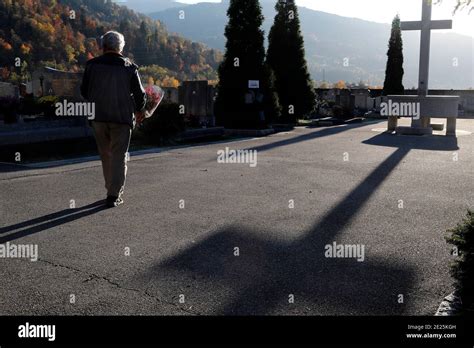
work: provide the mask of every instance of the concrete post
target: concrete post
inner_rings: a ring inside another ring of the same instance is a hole
[[[396,129],[398,125],[398,117],[397,117],[392,116],[388,117],[388,125],[387,130],[388,132],[392,132],[396,131]]]
[[[447,119],[447,128],[446,135],[449,136],[456,136],[456,128],[457,118],[453,117],[451,117]]]

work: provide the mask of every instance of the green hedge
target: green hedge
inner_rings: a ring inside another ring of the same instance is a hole
[[[158,107],[153,116],[145,120],[143,124],[135,129],[134,136],[138,141],[148,145],[154,145],[158,146],[172,143],[176,135],[184,130],[185,126],[183,115],[179,113],[179,105],[175,103],[170,103],[166,102]]]
[[[463,302],[463,307],[467,309],[469,314],[472,316],[474,308],[474,211],[468,211],[466,218],[454,228],[448,231],[449,234],[446,238],[447,242],[451,244],[456,248],[458,255],[456,259],[451,266],[451,274],[455,281],[455,285],[458,290]]]
[[[17,99],[10,97],[0,97],[0,119],[3,119],[6,124],[15,123],[16,121],[16,116],[19,104]]]

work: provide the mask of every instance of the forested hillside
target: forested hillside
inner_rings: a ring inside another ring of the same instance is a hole
[[[127,42],[124,53],[141,66],[149,66],[147,71],[155,72],[159,78],[174,77],[180,80],[187,79],[215,79],[217,67],[221,59],[220,53],[201,44],[192,42],[181,37],[169,34],[161,23],[107,0],[34,0],[1,0],[0,5],[0,64],[1,72],[0,79],[6,81],[24,81],[35,67],[47,65],[70,71],[80,71],[87,60],[100,54],[97,38],[110,29],[118,30],[124,34]],[[20,61],[21,67],[14,66]]]

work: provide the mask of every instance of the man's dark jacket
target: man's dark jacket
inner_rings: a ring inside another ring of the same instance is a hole
[[[146,102],[146,94],[140,80],[138,72],[138,66],[134,64],[127,58],[117,53],[106,53],[106,54],[88,61],[85,70],[81,87],[81,94],[87,101],[95,103],[95,117],[94,121],[128,124],[133,128],[134,124],[134,112],[141,111],[144,109]]]

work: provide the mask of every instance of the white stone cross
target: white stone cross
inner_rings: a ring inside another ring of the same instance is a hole
[[[401,23],[401,29],[405,31],[414,30],[421,30],[420,52],[419,71],[419,95],[424,96],[428,95],[429,66],[430,52],[431,30],[442,29],[452,29],[452,20],[439,20],[433,21],[431,20],[432,10],[432,0],[422,0],[423,5],[422,8],[422,21],[410,21]]]
[[[420,48],[419,75],[418,96],[391,96],[391,99],[400,102],[404,101],[417,102],[420,104],[421,114],[421,118],[412,118],[412,122],[411,127],[397,127],[397,117],[389,117],[388,128],[389,131],[395,131],[399,134],[407,134],[416,135],[432,134],[432,130],[430,122],[430,117],[443,118],[447,117],[447,136],[456,135],[456,122],[459,97],[447,96],[428,96],[429,86],[428,87],[429,77],[430,45],[431,37],[431,30],[442,29],[452,29],[452,20],[431,20],[432,10],[432,0],[422,0],[422,21],[417,21],[401,22],[401,30],[421,30],[421,35]]]

